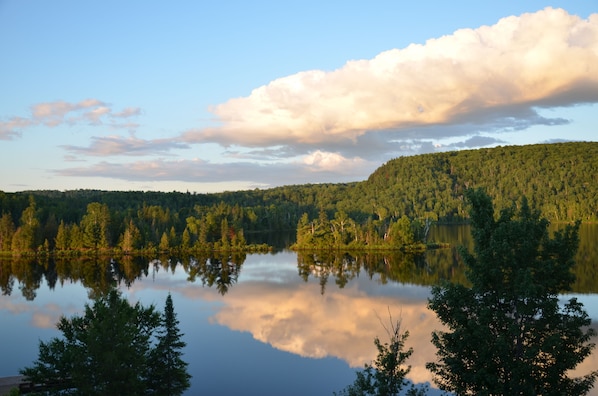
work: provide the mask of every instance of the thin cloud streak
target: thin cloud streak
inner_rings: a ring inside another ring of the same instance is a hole
[[[129,163],[120,163],[103,161],[89,166],[52,170],[54,174],[62,176],[85,177],[104,177],[132,181],[175,181],[204,183],[223,182],[241,182],[245,181],[267,186],[288,184],[292,174],[292,184],[345,181],[346,182],[359,180],[368,176],[379,164],[369,163],[358,158],[347,159],[337,154],[331,153],[316,152],[299,160],[286,163],[279,163],[274,166],[269,163],[245,162],[215,163],[201,159],[185,160],[164,160],[140,161]]]
[[[222,126],[188,131],[181,136],[187,142],[215,142],[225,145],[235,144],[250,147],[293,144],[323,145],[347,141],[353,143],[369,131],[394,131],[418,134],[420,126],[449,126],[457,124],[476,124],[479,130],[506,123],[509,129],[523,130],[533,125],[567,122],[563,120],[546,120],[538,115],[537,108],[598,102],[598,13],[585,20],[559,9],[547,8],[536,13],[504,18],[492,26],[458,30],[454,34],[430,40],[423,45],[414,45],[381,53],[373,59],[350,61],[343,68],[329,72],[315,70],[303,72],[279,79],[256,89],[247,97],[236,98],[214,107],[212,111],[220,120]],[[464,136],[453,129],[454,136]]]
[[[139,156],[154,155],[158,154],[162,155],[176,149],[189,149],[190,145],[171,139],[157,139],[151,140],[139,139],[132,134],[127,138],[119,136],[92,137],[92,142],[88,147],[84,147],[71,145],[61,145],[65,150],[73,154],[89,156],[109,156],[116,155]]]

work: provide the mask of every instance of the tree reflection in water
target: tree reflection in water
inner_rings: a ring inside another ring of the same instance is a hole
[[[29,301],[35,300],[38,289],[44,281],[52,291],[59,284],[79,282],[88,289],[90,298],[95,298],[120,285],[131,287],[136,280],[148,277],[150,273],[154,274],[161,269],[172,272],[179,266],[187,273],[189,282],[200,281],[203,286],[215,287],[223,296],[238,282],[242,266],[246,259],[246,253],[216,252],[207,252],[194,255],[148,257],[123,255],[116,257],[97,256],[65,257],[44,256],[40,257],[0,257],[0,290],[3,295],[12,295],[16,282],[21,293]],[[467,283],[463,266],[455,245],[450,248],[433,249],[421,254],[407,253],[396,251],[341,252],[332,250],[304,251],[297,252],[297,268],[299,277],[306,282],[311,278],[318,279],[323,295],[331,277],[340,289],[362,273],[382,284],[390,282],[407,283],[422,286],[432,286],[444,280],[460,283]],[[577,277],[572,293],[596,293],[598,284],[598,274],[594,265],[598,252],[594,239],[598,233],[598,227],[582,227],[580,248],[576,259],[577,263],[573,270]]]
[[[237,283],[242,265],[246,258],[246,254],[241,253],[237,254],[228,254],[212,255],[208,257],[190,258],[188,262],[187,272],[189,275],[188,280],[193,283],[198,277],[201,281],[202,285],[210,287],[215,286],[221,295],[226,294],[232,285]]]
[[[16,281],[23,297],[32,302],[36,297],[36,292],[44,281],[50,290],[54,290],[57,284],[80,282],[87,290],[91,299],[105,294],[116,287],[122,285],[130,288],[136,280],[148,277],[150,272],[154,273],[162,269],[173,272],[177,266],[181,266],[187,272],[189,282],[195,282],[198,278],[204,286],[216,288],[223,296],[238,279],[242,265],[246,258],[245,254],[230,254],[222,253],[203,256],[188,256],[183,259],[172,257],[163,257],[150,260],[146,257],[138,256],[123,256],[116,258],[96,256],[69,258],[20,258],[14,257],[0,258],[0,289],[3,295],[12,295]]]
[[[326,285],[330,276],[334,277],[337,285],[342,288],[362,271],[366,273],[370,279],[377,279],[382,285],[390,282],[409,283],[424,286],[431,286],[442,280],[448,280],[456,282],[464,282],[463,268],[455,249],[447,249],[437,249],[424,254],[406,253],[399,251],[362,252],[312,251],[301,251],[297,253],[297,259],[299,275],[306,283],[311,277],[320,279],[321,293],[324,294]]]

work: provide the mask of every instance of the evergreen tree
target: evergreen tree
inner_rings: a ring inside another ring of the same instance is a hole
[[[437,348],[438,362],[428,363],[427,367],[435,374],[435,382],[444,390],[464,395],[582,395],[588,392],[598,375],[597,371],[579,378],[570,378],[569,373],[590,354],[595,345],[589,342],[595,331],[587,327],[592,322],[581,304],[574,297],[561,307],[558,294],[569,290],[574,278],[571,269],[578,242],[578,224],[568,226],[551,238],[547,229],[548,221],[540,217],[539,212],[531,210],[525,198],[521,202],[519,209],[504,209],[496,221],[491,200],[482,190],[466,190],[466,196],[471,204],[472,233],[475,245],[473,255],[464,249],[460,250],[468,270],[469,287],[459,284],[446,284],[433,287],[429,306],[450,331],[435,331],[431,340]]]
[[[96,250],[99,248],[105,248],[109,247],[109,236],[110,214],[107,205],[96,202],[93,202],[87,205],[87,212],[83,217],[81,221],[81,227],[83,234],[85,246]]]
[[[65,387],[74,390],[74,394],[95,395],[144,395],[147,391],[149,365],[154,363],[148,358],[152,355],[151,340],[152,336],[160,324],[160,316],[152,306],[145,308],[138,303],[133,306],[115,290],[111,290],[107,295],[96,298],[92,307],[86,304],[84,316],[75,316],[70,319],[62,317],[57,326],[62,333],[63,337],[40,343],[38,360],[32,366],[21,370],[22,374],[35,383],[66,381]]]
[[[64,224],[64,221],[61,221],[58,227],[57,232],[55,239],[55,246],[56,250],[60,250],[61,251],[69,249],[70,245],[70,239],[68,233],[68,226]]]
[[[131,218],[126,226],[125,230],[121,237],[121,247],[123,251],[127,253],[134,251],[140,247],[141,241],[141,234],[138,228],[135,224]]]
[[[158,335],[158,343],[151,353],[151,372],[148,377],[150,393],[156,395],[181,395],[190,385],[190,376],[187,371],[187,363],[182,360],[182,349],[186,346],[185,342],[181,340],[183,334],[180,333],[178,326],[179,322],[174,311],[172,299],[170,293],[166,300],[165,308],[162,317],[162,325],[161,330]]]
[[[12,218],[9,213],[4,213],[0,219],[0,251],[11,251],[12,238],[15,231],[14,226],[14,222],[13,224]]]
[[[11,250],[18,252],[34,251],[42,241],[39,241],[40,229],[40,223],[37,214],[37,209],[34,197],[33,196],[29,196],[29,206],[23,210],[20,221],[20,225],[12,236]]]

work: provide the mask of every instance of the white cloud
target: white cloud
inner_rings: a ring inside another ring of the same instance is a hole
[[[307,165],[312,171],[328,171],[342,173],[349,173],[354,170],[363,166],[365,162],[363,159],[356,157],[352,159],[348,159],[337,153],[327,152],[316,150],[317,151],[303,157],[303,163]]]
[[[598,101],[598,13],[585,20],[559,9],[547,8],[536,13],[504,18],[494,25],[460,30],[450,35],[427,41],[424,45],[411,45],[406,48],[389,50],[369,60],[350,61],[340,69],[329,72],[317,70],[307,71],[275,80],[254,90],[249,96],[232,99],[211,109],[221,122],[219,127],[188,131],[182,138],[189,142],[210,141],[227,145],[232,143],[250,147],[299,143],[314,146],[343,141],[354,144],[360,136],[374,130],[413,135],[415,127],[476,124],[480,130],[501,124],[522,130],[539,122],[550,123],[538,116],[537,107],[562,106]],[[452,129],[452,136],[465,136],[457,129]]]

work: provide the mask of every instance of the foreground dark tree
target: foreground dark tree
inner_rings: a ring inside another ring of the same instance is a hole
[[[435,375],[435,381],[441,389],[463,395],[584,395],[591,389],[598,372],[577,378],[569,377],[570,371],[590,355],[594,345],[589,341],[595,332],[589,327],[591,320],[581,304],[574,297],[563,305],[559,305],[559,292],[568,291],[575,278],[571,272],[578,243],[578,224],[568,226],[550,237],[547,229],[548,221],[540,217],[539,212],[530,209],[524,197],[518,209],[503,210],[496,220],[491,200],[482,190],[467,190],[466,196],[471,205],[472,233],[475,245],[473,255],[462,248],[461,254],[468,269],[467,277],[472,286],[445,284],[433,288],[429,306],[449,330],[433,332],[432,341],[437,348],[438,362],[426,365]]]
[[[401,390],[408,385],[406,377],[412,367],[406,364],[406,362],[413,352],[412,347],[405,351],[405,342],[409,335],[408,331],[401,333],[400,328],[400,322],[393,322],[391,317],[391,327],[386,329],[391,342],[382,343],[377,336],[374,341],[378,352],[376,360],[371,364],[365,364],[364,370],[356,372],[356,378],[353,384],[348,386],[337,394],[340,396],[391,396],[398,395]],[[418,396],[424,396],[426,387],[419,389],[412,385],[406,395]]]
[[[182,360],[182,349],[186,346],[178,327],[179,322],[174,311],[171,295],[169,294],[166,300],[165,309],[162,318],[162,328],[159,332],[157,346],[150,352],[151,369],[153,373],[148,374],[150,394],[167,396],[180,395],[190,386],[190,376],[187,371],[187,363]]]
[[[75,316],[69,320],[63,316],[56,327],[63,333],[63,338],[55,338],[46,343],[40,342],[38,360],[31,366],[20,371],[30,381],[37,384],[63,384],[47,393],[54,394],[93,395],[145,395],[153,391],[148,384],[168,381],[166,370],[155,370],[154,364],[158,361],[171,361],[161,355],[172,355],[180,345],[176,342],[172,343],[166,348],[153,347],[152,343],[161,325],[160,314],[156,312],[153,306],[146,308],[137,303],[133,306],[115,290],[111,290],[107,295],[96,298],[92,307],[86,304],[84,316]],[[173,323],[176,334],[176,322],[173,311],[163,316],[171,319],[170,324],[165,323],[167,335]],[[176,395],[182,393],[179,385],[170,394]],[[158,344],[162,344],[164,336],[157,334]],[[161,391],[154,394],[167,394]]]

